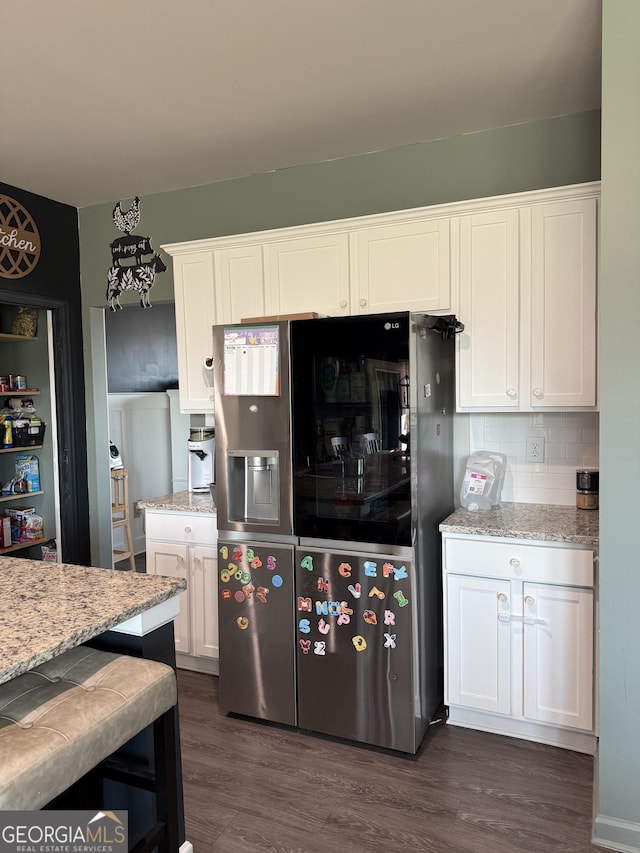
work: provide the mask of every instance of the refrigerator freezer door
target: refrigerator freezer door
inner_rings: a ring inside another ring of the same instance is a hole
[[[273,545],[250,540],[240,543],[218,539],[220,660],[219,665],[219,702],[222,713],[232,712],[290,725],[296,724],[296,702],[293,546]]]
[[[330,552],[301,548],[296,550],[298,694],[298,715],[300,728],[414,754],[418,747],[416,731],[416,698],[414,664],[414,601],[413,567],[410,561],[392,557]]]
[[[289,360],[289,322],[257,322],[249,324],[233,324],[213,327],[213,348],[216,424],[216,452],[217,522],[219,531],[231,531],[254,537],[259,530],[266,537],[293,537],[293,509],[291,489],[292,446],[291,441],[291,406]]]

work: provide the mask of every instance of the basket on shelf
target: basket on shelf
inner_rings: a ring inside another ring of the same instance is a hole
[[[38,427],[30,426],[14,426],[12,431],[13,437],[13,447],[23,447],[40,445],[43,443],[46,427],[46,423],[41,423]]]

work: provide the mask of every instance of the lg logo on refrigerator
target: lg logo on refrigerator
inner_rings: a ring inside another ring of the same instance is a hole
[[[385,330],[398,329],[400,328],[400,323],[398,322],[387,322],[383,325]]]

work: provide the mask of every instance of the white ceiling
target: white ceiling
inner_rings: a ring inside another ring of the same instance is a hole
[[[592,109],[600,106],[601,0],[38,0],[0,0],[0,53],[3,71],[0,87],[0,181],[79,207],[159,192]]]

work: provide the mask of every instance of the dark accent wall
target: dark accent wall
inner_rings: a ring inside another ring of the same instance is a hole
[[[126,306],[121,310],[105,312],[105,323],[108,381],[108,393],[159,392],[178,388],[178,370],[174,303],[154,303],[153,308],[141,309],[139,305]]]
[[[52,311],[53,349],[53,366],[56,384],[56,416],[58,431],[58,461],[60,492],[61,536],[60,547],[63,561],[87,566],[90,560],[85,406],[78,225],[78,213],[74,208],[0,182],[0,193],[15,199],[30,213],[40,233],[41,251],[37,265],[28,275],[15,280],[0,278],[0,304],[28,305]]]

